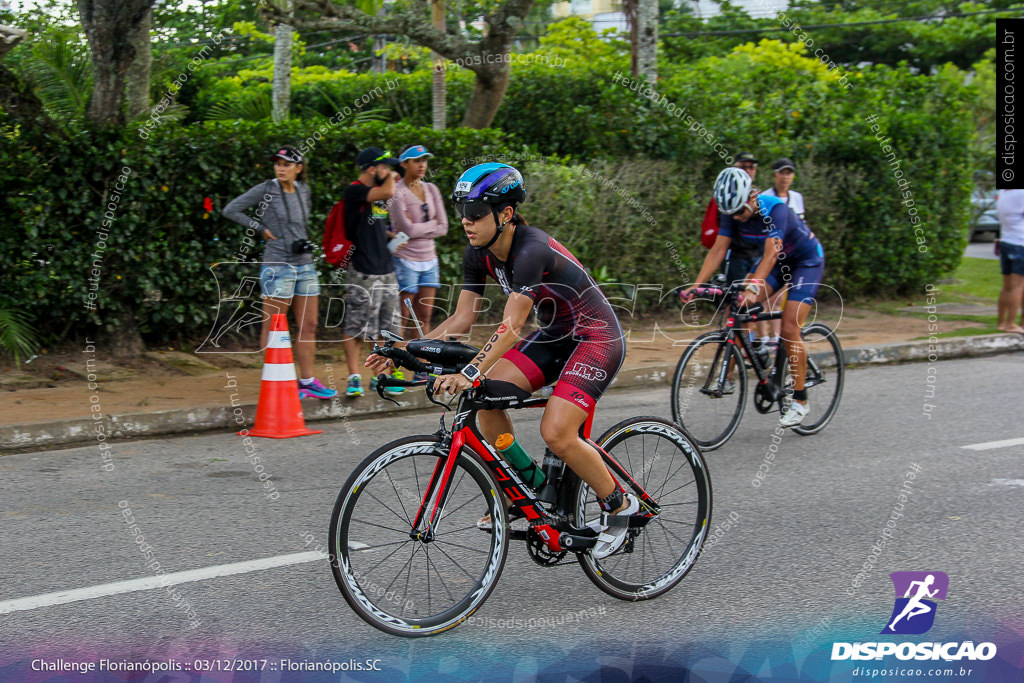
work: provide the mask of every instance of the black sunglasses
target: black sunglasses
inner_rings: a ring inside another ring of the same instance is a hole
[[[463,203],[459,202],[455,203],[455,210],[458,217],[474,222],[478,221],[491,213],[491,206],[484,202],[475,201],[473,202]]]
[[[429,204],[424,202],[421,206],[425,219],[429,219]]]

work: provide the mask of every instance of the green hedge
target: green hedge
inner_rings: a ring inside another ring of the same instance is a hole
[[[151,343],[195,337],[210,329],[220,294],[209,266],[236,257],[245,230],[219,216],[224,203],[271,174],[266,152],[284,140],[299,144],[327,125],[324,120],[176,125],[165,122],[144,142],[131,131],[105,135],[76,130],[63,140],[47,138],[36,130],[16,130],[0,114],[0,156],[5,180],[0,208],[15,226],[0,235],[0,307],[17,306],[36,313],[39,325],[51,339],[97,327],[137,326]],[[845,297],[918,291],[956,268],[965,243],[971,179],[966,160],[972,125],[962,105],[967,92],[954,71],[924,77],[898,69],[876,68],[857,75],[846,90],[816,61],[775,43],[684,66],[666,65],[658,89],[731,152],[751,148],[762,160],[761,185],[770,183],[770,160],[783,155],[793,158],[800,169],[794,186],[808,198],[808,222],[825,244],[828,283]],[[541,53],[566,60],[564,68],[542,63],[513,65],[514,79],[494,129],[434,131],[411,123],[429,123],[429,73],[398,76],[401,86],[386,95],[402,102],[410,122],[338,126],[314,142],[307,167],[314,196],[311,237],[319,240],[324,217],[346,183],[357,175],[353,160],[359,148],[373,144],[396,150],[418,141],[432,149],[431,178],[446,195],[464,166],[497,158],[523,167],[530,197],[522,209],[531,222],[557,235],[603,280],[671,287],[696,274],[704,254],[696,236],[713,179],[724,163],[715,149],[662,107],[611,81],[626,66],[610,46],[584,46],[587,36],[556,33],[543,41]],[[132,168],[99,265],[97,311],[86,311],[95,242],[120,169]],[[444,280],[456,283],[465,237],[456,228],[439,242]],[[330,100],[353,99],[392,76],[321,80],[321,88],[342,88]],[[914,203],[908,206],[867,117],[872,115],[895,151]],[[468,93],[469,80],[464,72],[449,77],[453,107]],[[926,244],[915,242],[915,227],[921,228]],[[924,222],[912,225],[911,207]]]
[[[5,168],[20,171],[6,179],[0,210],[16,219],[13,227],[0,233],[0,307],[16,305],[36,315],[38,324],[52,341],[74,330],[77,336],[101,327],[138,326],[148,342],[178,341],[206,333],[217,314],[217,302],[222,294],[210,266],[238,257],[245,229],[219,215],[223,205],[253,185],[272,176],[268,153],[283,141],[299,142],[315,129],[298,122],[278,126],[256,123],[206,124],[184,127],[162,126],[145,142],[79,131],[66,140],[46,139],[24,130],[17,134],[0,119],[0,160]],[[450,188],[464,158],[481,154],[522,154],[522,148],[510,145],[499,131],[458,130],[440,134],[410,126],[375,123],[324,137],[309,154],[308,173],[314,199],[310,238],[320,242],[325,217],[347,183],[359,174],[353,160],[359,149],[373,144],[396,150],[412,141],[424,143],[435,152],[435,179]],[[118,200],[114,200],[118,175],[123,167],[131,171]],[[89,300],[94,254],[98,256],[95,299]],[[115,201],[110,230],[102,229],[106,207]],[[448,278],[454,276],[452,258],[446,258]],[[251,254],[258,258],[263,248],[259,245]],[[214,210],[205,210],[208,198]],[[97,310],[85,310],[91,301]]]

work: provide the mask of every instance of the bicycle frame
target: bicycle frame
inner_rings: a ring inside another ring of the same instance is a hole
[[[592,547],[596,541],[596,533],[587,528],[556,529],[549,520],[549,515],[532,489],[523,482],[517,470],[508,463],[489,445],[476,424],[476,413],[481,410],[532,408],[547,406],[548,398],[532,398],[482,402],[473,397],[472,392],[464,392],[458,402],[452,431],[444,436],[441,447],[447,446],[447,456],[440,459],[436,465],[414,520],[410,534],[411,539],[427,542],[433,540],[435,527],[442,518],[452,482],[451,477],[455,463],[463,448],[467,448],[489,467],[506,497],[523,512],[532,527],[552,552],[577,551]],[[645,526],[648,520],[659,512],[658,504],[617,461],[589,438],[593,417],[592,413],[580,428],[580,436],[596,449],[613,474],[622,482],[627,482],[648,509],[648,515],[628,519],[629,526]]]

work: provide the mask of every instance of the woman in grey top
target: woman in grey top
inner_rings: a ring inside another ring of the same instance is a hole
[[[286,314],[292,306],[298,329],[295,351],[300,373],[299,384],[299,398],[314,397],[325,399],[333,398],[337,392],[322,385],[313,375],[316,330],[318,323],[318,305],[319,285],[311,254],[314,245],[308,240],[308,220],[311,207],[311,191],[303,181],[304,166],[301,154],[291,145],[283,145],[272,157],[276,177],[256,185],[227,205],[222,212],[226,217],[244,226],[255,228],[266,240],[260,276],[264,316],[261,333],[261,348],[265,348],[271,327],[272,313]],[[253,218],[245,212],[256,206]]]

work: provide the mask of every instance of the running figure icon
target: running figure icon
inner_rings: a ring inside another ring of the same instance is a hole
[[[937,609],[937,600],[944,600],[948,589],[949,579],[945,573],[936,571],[927,572],[895,572],[891,574],[896,594],[895,604],[890,621],[882,633],[923,634],[932,627]]]
[[[933,611],[933,606],[921,602],[921,598],[926,597],[934,597],[938,592],[937,588],[933,591],[929,591],[929,587],[935,582],[935,575],[929,574],[924,581],[912,581],[906,593],[903,597],[910,598],[903,610],[887,627],[894,632],[896,623],[905,617],[908,621],[913,617]],[[916,585],[917,591],[916,595],[911,596],[911,592]]]

